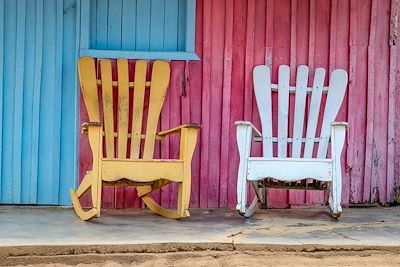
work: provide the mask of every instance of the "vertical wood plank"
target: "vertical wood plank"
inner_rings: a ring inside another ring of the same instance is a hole
[[[122,0],[113,0],[109,2],[108,11],[107,25],[108,29],[107,34],[107,48],[113,50],[120,50],[122,46],[121,44],[122,38],[122,9],[123,5]]]
[[[8,40],[4,44],[4,67],[3,84],[4,88],[3,97],[3,123],[2,128],[10,130],[3,132],[2,139],[2,162],[1,177],[13,177],[13,137],[14,135],[13,130],[14,91],[9,89],[14,87],[15,79],[15,61],[16,29],[16,19],[17,11],[16,13],[17,1],[6,1],[3,9],[8,11],[4,13],[4,40]],[[12,192],[13,194],[12,178],[10,179],[2,179],[2,190],[1,199],[2,203],[12,203]]]
[[[106,149],[106,158],[111,159],[115,158],[114,141],[114,123],[113,100],[112,74],[111,61],[107,59],[101,59],[100,62],[101,73],[102,87],[102,94],[104,118],[104,126]]]
[[[315,30],[316,26],[316,0],[310,0],[309,27],[309,45],[308,64],[311,73],[315,72],[314,71],[314,64],[315,44],[316,34]]]
[[[144,105],[145,87],[147,67],[147,62],[140,60],[136,62],[135,69],[135,73],[134,82],[135,86],[134,88],[133,105],[132,128],[131,151],[130,158],[135,159],[139,158],[141,138],[142,129],[143,113]]]
[[[367,83],[368,93],[367,104],[368,110],[367,108],[366,150],[365,171],[364,190],[363,201],[371,201],[372,195],[372,175],[373,153],[373,142],[374,120],[373,118],[374,114],[375,104],[374,106],[375,90],[374,82],[375,78],[375,48],[374,48],[376,36],[377,5],[377,1],[372,0],[371,14],[368,47],[368,70]],[[359,8],[356,5],[355,8]]]
[[[108,42],[108,20],[107,22],[108,16],[108,0],[98,0],[97,3],[97,13],[96,11],[97,16],[96,21],[97,21],[96,40],[96,48],[99,49],[108,49],[107,40]],[[83,16],[84,13],[82,9],[82,11],[81,10]]]
[[[179,0],[178,3],[178,22],[177,37],[177,41],[178,51],[185,51],[186,43],[186,39],[185,41],[186,36],[190,36],[188,37],[191,38],[191,34],[188,32],[192,32],[190,31],[186,32],[186,28],[187,16],[189,15],[194,11],[188,11],[191,13],[187,14],[186,13],[187,9],[186,7],[189,1],[185,0]]]
[[[106,22],[107,24],[107,44],[106,42],[107,49],[114,50],[120,50],[122,46],[122,12],[123,4],[122,0],[114,0],[108,2],[108,9]],[[123,207],[123,188],[119,187],[109,188],[107,190],[114,191],[113,206],[119,208]],[[114,90],[112,90],[112,95],[116,98]],[[113,109],[116,106],[112,100]],[[114,113],[111,114],[116,120]],[[111,72],[115,74],[115,70]]]
[[[179,0],[168,0],[168,4],[166,5],[165,6],[165,18],[169,18],[165,20],[164,27],[164,51],[176,51],[178,47],[178,30],[177,32],[178,24],[178,8]]]
[[[136,50],[139,51],[148,51],[150,46],[150,22],[151,1],[145,0],[137,0],[137,5],[136,10],[137,8],[136,33]]]
[[[165,0],[152,0],[151,3],[150,29],[150,51],[163,51],[164,28],[164,24],[165,18],[164,19],[165,9]]]
[[[3,97],[4,91],[3,93],[4,87],[3,88],[4,74],[4,41],[0,41],[0,170],[2,170],[3,147],[3,101],[4,101]],[[4,24],[5,12],[5,5],[4,0],[0,0],[0,39],[5,40]],[[0,172],[0,201],[2,198],[2,176],[3,178],[1,171]]]
[[[120,160],[126,158],[127,151],[128,135],[128,130],[129,108],[129,84],[128,61],[125,59],[117,59],[118,83],[118,145],[117,156]]]
[[[228,207],[228,175],[229,175],[227,166],[229,165],[229,132],[231,127],[230,114],[231,89],[232,85],[232,63],[233,29],[234,28],[233,21],[233,0],[225,0],[225,30],[224,37],[225,43],[224,48],[223,83],[222,105],[221,138],[220,181],[220,190],[219,207]]]
[[[209,161],[208,157],[209,153],[210,121],[210,116],[209,109],[210,111],[211,72],[211,45],[212,17],[211,13],[212,9],[211,7],[212,3],[211,0],[203,0],[203,62],[202,74],[203,78],[202,89],[202,125],[203,127],[201,133],[201,152],[202,158],[200,170],[200,207],[206,208],[208,204],[209,181],[208,177],[209,169]]]
[[[338,0],[337,8],[336,33],[336,39],[335,43],[336,47],[335,58],[335,67],[338,68],[345,69],[349,74],[349,69],[348,65],[349,59],[349,32],[350,10],[350,2],[345,0]],[[350,200],[351,182],[350,172],[347,164],[347,160],[350,154],[346,153],[348,150],[348,141],[346,141],[344,147],[342,154],[342,174],[343,180],[342,201],[342,205],[347,206]],[[340,110],[337,117],[337,121],[348,121],[348,102],[349,88],[347,92]],[[359,180],[362,181],[363,177],[364,163],[364,153],[359,153],[360,163],[363,167],[359,169]],[[365,141],[365,127],[362,127],[362,132],[361,136]],[[360,142],[360,147],[361,151],[365,151],[364,142]],[[360,186],[358,191],[361,199],[362,186]],[[340,19],[338,18],[340,13]]]
[[[375,69],[376,78],[374,82],[376,96],[374,100],[375,104],[374,123],[375,126],[373,136],[375,153],[374,158],[372,172],[373,200],[384,204],[386,203],[387,173],[388,124],[388,109],[387,105],[389,101],[389,69],[389,53],[388,38],[390,33],[389,29],[390,23],[390,1],[378,1],[377,18],[376,31],[377,35],[375,47],[375,56],[380,60],[376,62]],[[381,36],[386,36],[386,38],[381,38]],[[381,103],[386,103],[386,105],[382,105]]]
[[[190,87],[189,91],[190,103],[190,122],[201,123],[201,105],[202,107],[201,99],[202,91],[194,88],[202,88],[202,77],[201,73],[202,69],[202,63],[199,61],[190,63],[189,87]],[[200,156],[201,148],[200,141],[198,138],[198,143],[195,150],[192,162],[192,191],[191,198],[190,207],[199,207],[200,195]],[[202,31],[201,31],[203,23],[202,15],[203,13],[203,3],[200,1],[196,1],[196,27],[195,50],[197,55],[202,59]],[[229,165],[225,168],[229,169]],[[229,182],[228,187],[229,189]]]
[[[394,187],[396,186],[395,181],[395,142],[396,134],[395,119],[396,113],[399,109],[396,105],[396,73],[399,69],[399,64],[397,60],[398,32],[399,28],[398,23],[400,4],[398,0],[391,0],[390,22],[390,26],[389,47],[390,47],[389,72],[388,113],[388,126],[387,171],[387,187],[386,202],[393,202],[395,197]]]
[[[25,30],[26,8],[26,4],[25,0],[18,0],[17,3],[16,38],[15,73],[15,82],[13,86],[14,90],[14,101],[13,124],[14,131],[13,142],[13,191],[12,196],[13,194],[12,203],[18,203],[21,199],[22,180],[21,171],[22,155],[22,140],[23,108],[23,91],[25,51]]]
[[[296,85],[295,100],[294,121],[293,132],[292,157],[295,158],[300,158],[301,152],[303,132],[303,129],[305,117],[305,111],[306,93],[308,81],[308,67],[304,65],[300,65],[297,70]]]
[[[77,35],[76,27],[77,21],[77,9],[75,0],[63,0],[64,8],[63,28],[62,57],[62,62],[66,67],[62,68],[61,110],[60,165],[59,205],[71,205],[71,200],[69,194],[69,189],[75,187],[76,182],[76,178],[78,174],[78,164],[77,160],[78,152],[77,140],[78,126],[78,103],[77,94],[79,91],[75,78],[77,74],[77,55],[78,47],[76,43]]]
[[[218,207],[220,184],[220,157],[221,141],[220,136],[221,132],[222,94],[223,82],[221,78],[223,76],[224,34],[224,28],[225,14],[219,11],[226,9],[224,1],[212,1],[211,13],[212,19],[213,29],[211,33],[211,62],[212,62],[210,70],[210,109],[207,111],[211,114],[214,114],[210,120],[209,127],[210,132],[216,134],[209,134],[209,149],[208,159],[210,163],[208,174],[209,183],[208,192],[208,207],[213,208]]]
[[[137,16],[136,11],[136,4],[137,6],[136,0],[123,0],[122,16],[122,20],[121,25],[122,23],[122,50],[135,50],[136,36],[136,20]]]
[[[56,20],[55,53],[56,57],[55,64],[55,90],[53,104],[53,109],[54,115],[53,122],[53,157],[55,161],[53,165],[52,176],[54,177],[58,177],[54,185],[54,189],[56,197],[57,204],[59,204],[60,180],[60,166],[61,152],[60,148],[61,134],[61,128],[62,98],[61,100],[62,93],[62,89],[63,51],[63,32],[64,14],[63,1],[58,0],[56,7]]]
[[[263,141],[263,157],[273,157],[272,128],[272,108],[271,85],[271,72],[269,67],[260,65],[255,67],[253,73],[253,79],[255,94],[257,105],[261,120]]]
[[[196,19],[196,13],[197,15],[196,8],[196,1],[194,0],[189,0],[187,1],[186,2],[186,28],[189,29],[195,29]],[[196,31],[186,31],[185,42],[185,50],[189,52],[195,52],[195,39]],[[232,5],[233,7],[233,3],[231,3]]]
[[[151,159],[153,158],[156,129],[157,127],[161,109],[164,102],[165,97],[167,88],[170,80],[170,68],[167,62],[159,61],[155,61],[152,66],[151,83],[150,92],[149,109],[147,121],[146,134],[143,156],[143,159]]]
[[[279,67],[278,88],[278,158],[287,158],[287,149],[288,127],[288,122],[289,100],[289,88],[290,72],[290,68],[286,65],[282,65]]]
[[[255,0],[247,0],[247,13],[246,34],[245,57],[245,70],[244,107],[244,120],[251,120],[253,97],[252,82],[252,73],[254,62],[254,51],[255,17],[255,7],[256,5]]]
[[[89,25],[90,23],[89,46],[91,48],[95,48],[97,40],[96,41],[97,33],[97,0],[90,0],[89,8],[90,10],[90,17],[85,19],[89,19],[90,20]]]
[[[274,1],[274,16],[273,40],[274,44],[272,53],[274,55],[272,67],[272,83],[279,81],[279,66],[283,64],[284,65],[290,64],[290,1]],[[272,207],[278,207],[283,208],[288,206],[288,190],[274,189],[270,189],[268,195],[268,205]],[[274,125],[273,132],[274,136],[279,136],[279,121],[278,117],[279,111],[279,104],[272,107]],[[279,92],[277,97],[276,93],[272,96],[274,103],[279,103]],[[274,155],[279,155],[279,152],[277,152],[279,145],[274,146]]]
[[[34,74],[35,46],[35,10],[36,3],[33,1],[26,1],[25,45],[24,66],[23,84],[24,90],[23,100],[22,129],[22,146],[24,150],[22,154],[21,163],[21,175],[22,179],[21,188],[21,198],[20,203],[25,204],[35,204],[29,201],[30,185],[30,178],[32,159],[31,141],[32,131],[32,109]]]
[[[58,199],[59,179],[54,179],[54,173],[58,167],[59,155],[56,156],[57,152],[55,141],[56,136],[59,132],[54,132],[55,127],[54,122],[57,116],[54,111],[53,103],[58,96],[58,92],[53,88],[57,88],[57,61],[54,55],[57,53],[57,2],[45,0],[44,3],[43,15],[44,19],[43,44],[42,50],[47,52],[43,54],[43,66],[47,66],[42,71],[42,80],[40,106],[39,129],[47,129],[47,131],[39,130],[39,148],[38,185],[38,204],[58,204]]]
[[[322,93],[325,77],[325,69],[321,68],[316,68],[313,81],[312,94],[310,104],[308,119],[307,126],[306,139],[304,153],[304,158],[313,158],[313,152],[315,141],[318,119],[320,116],[320,108]]]
[[[311,73],[313,72],[316,66],[324,67],[327,71],[329,68],[329,40],[330,18],[330,1],[315,1],[314,12],[314,33],[310,33],[310,39],[314,37],[314,46],[312,58],[313,63],[311,68],[310,66]],[[307,191],[306,196],[310,203],[320,203],[324,201],[324,196],[323,192],[313,191]],[[321,106],[324,107],[325,105],[325,97],[322,97],[322,101]],[[317,127],[317,133],[322,125],[321,124],[319,123]],[[311,18],[310,17],[310,26],[313,19]],[[316,34],[312,37],[311,36],[312,34]],[[310,16],[312,15],[310,11]]]
[[[43,49],[42,51],[43,39],[43,4],[44,6],[43,0],[37,0],[36,3],[36,8],[35,13],[36,17],[35,34],[35,51],[34,74],[33,96],[32,105],[32,125],[31,148],[32,158],[30,180],[30,202],[37,202],[38,171],[39,147],[39,123],[40,109],[41,87],[42,57]]]
[[[171,64],[170,86],[169,87],[170,91],[168,93],[170,96],[170,112],[169,116],[170,122],[170,126],[174,127],[181,124],[181,113],[180,115],[181,107],[182,81],[184,73],[185,62],[181,61],[172,61]],[[180,150],[180,139],[179,135],[171,135],[169,138],[169,159],[175,159],[179,158]],[[169,190],[170,195],[169,198],[169,207],[176,207],[178,198],[178,187],[177,183],[171,183]]]

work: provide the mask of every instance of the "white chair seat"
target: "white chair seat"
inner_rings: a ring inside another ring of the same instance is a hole
[[[288,182],[297,181],[309,178],[321,181],[332,181],[332,173],[333,165],[331,159],[315,159],[293,158],[273,158],[251,157],[248,160],[248,167],[247,180],[254,181],[270,178]]]

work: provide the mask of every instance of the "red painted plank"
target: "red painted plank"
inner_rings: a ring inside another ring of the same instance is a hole
[[[209,182],[209,161],[208,157],[209,153],[210,124],[210,111],[211,71],[211,38],[212,26],[211,7],[212,3],[211,0],[203,0],[203,54],[202,61],[203,59],[202,80],[202,121],[201,144],[201,157],[202,155],[200,171],[200,207],[206,208],[208,204]]]
[[[299,44],[298,41],[298,27],[304,20],[302,22],[302,18],[308,18],[306,17],[302,17],[303,14],[299,12],[299,8],[302,3],[297,0],[291,0],[291,14],[290,31],[291,35],[290,46],[290,67],[291,71],[290,82],[291,85],[295,85],[296,81],[296,74],[298,65],[297,62],[297,53]],[[300,204],[304,203],[305,197],[304,191],[296,190],[289,190],[289,204]],[[293,135],[294,120],[295,94],[291,94],[290,97],[289,125],[289,137],[292,137]],[[289,148],[289,156],[292,152],[292,147],[290,143]],[[300,35],[303,33],[299,33],[299,37]]]
[[[395,124],[396,118],[396,114],[400,111],[398,107],[396,107],[396,71],[398,71],[397,52],[397,46],[398,38],[397,34],[398,28],[397,20],[398,18],[399,4],[399,0],[391,0],[390,25],[390,32],[389,43],[390,49],[389,70],[390,74],[389,75],[388,118],[388,144],[387,151],[388,149],[387,158],[387,189],[386,202],[393,202],[395,195],[394,189],[395,185],[395,147],[396,129]]]
[[[330,1],[315,1],[315,19],[310,18],[315,22],[315,39],[313,60],[313,64],[312,64],[315,68],[320,67],[324,67],[327,71],[327,76],[326,74],[325,84],[328,84],[329,72],[329,43],[330,35],[329,31],[331,18],[330,17],[331,12],[330,9]],[[312,203],[317,203],[319,204],[324,202],[324,193],[316,191],[317,192],[308,191],[310,192],[306,192],[306,196],[307,202]],[[321,113],[317,129],[317,133],[321,133],[320,132],[322,121],[322,113]],[[321,102],[322,111],[324,110],[326,98],[326,96],[323,96]],[[312,34],[310,31],[310,39]],[[312,14],[310,11],[310,17]]]
[[[344,69],[349,73],[349,34],[350,8],[350,2],[347,0],[338,0],[337,7],[337,17],[336,22],[337,26],[336,33],[335,62],[335,67],[338,68]],[[350,189],[350,173],[347,168],[348,150],[348,146],[346,141],[342,154],[342,166],[343,180],[342,205],[348,205],[349,201]],[[349,89],[348,89],[345,96],[342,106],[339,112],[337,117],[337,121],[347,121],[348,108],[349,98]],[[360,153],[362,156],[362,164],[364,164],[364,153]],[[365,131],[365,127],[362,127],[364,133]],[[349,135],[347,135],[347,140],[349,140]],[[365,168],[361,168],[362,171]],[[359,191],[362,192],[361,188]],[[359,178],[362,180],[362,177]]]
[[[246,16],[247,20],[246,27],[246,34],[245,51],[244,49],[245,57],[245,66],[244,73],[245,77],[244,84],[244,120],[251,121],[253,116],[253,95],[252,76],[252,72],[254,65],[254,55],[255,51],[254,47],[255,43],[255,23],[256,15],[255,17],[256,9],[256,0],[247,0],[247,12]],[[249,185],[248,187],[249,200],[254,197],[254,191]]]
[[[387,203],[386,202],[387,162],[387,142],[388,134],[387,130],[388,116],[388,110],[387,106],[388,100],[389,74],[389,48],[387,38],[382,38],[381,36],[389,37],[390,5],[390,0],[378,1],[377,10],[377,22],[376,27],[377,37],[375,47],[375,57],[380,59],[375,63],[375,75],[380,78],[375,80],[375,86],[376,94],[375,101],[374,124],[375,126],[373,135],[374,137],[374,152],[376,153],[374,156],[372,172],[373,199],[383,204]],[[385,106],[381,104],[385,102]]]
[[[236,140],[236,129],[233,123],[238,120],[243,120],[244,111],[243,110],[244,70],[245,62],[243,50],[246,38],[246,15],[247,5],[246,1],[238,0],[234,0],[234,13],[233,22],[234,28],[233,32],[232,63],[233,68],[232,71],[232,84],[231,93],[230,116],[231,125],[230,126],[230,134],[229,151],[231,151],[229,165],[228,188],[228,207],[235,207],[237,203],[236,197],[237,173],[239,161],[239,157]]]
[[[221,130],[222,94],[223,82],[221,78],[223,76],[224,58],[224,35],[225,13],[220,11],[225,10],[225,5],[224,1],[212,1],[211,15],[212,19],[211,44],[211,58],[210,89],[210,105],[208,112],[213,115],[209,122],[209,129],[210,133],[208,142],[209,146],[208,161],[209,159],[208,184],[208,207],[218,207],[219,198],[220,176],[220,164]]]
[[[275,14],[274,19],[274,38],[275,44],[273,48],[273,52],[274,56],[273,60],[272,77],[272,82],[276,84],[277,80],[278,67],[283,64],[288,65],[290,62],[290,12],[291,10],[290,5],[290,1],[275,1],[274,6],[274,10]],[[268,200],[269,206],[273,207],[282,208],[288,206],[288,190],[274,189],[270,189],[268,195]],[[275,126],[277,126],[277,117],[276,104],[274,109],[273,107],[273,122]],[[276,93],[274,94],[273,103],[277,103]],[[275,135],[277,131],[276,127],[272,130]]]
[[[219,207],[228,207],[228,181],[229,171],[227,167],[229,164],[229,150],[231,123],[235,123],[230,121],[230,104],[231,98],[232,76],[232,65],[233,19],[233,0],[226,0],[225,17],[225,34],[224,38],[225,40],[224,53],[223,86],[222,104],[221,139],[220,180],[220,184]]]

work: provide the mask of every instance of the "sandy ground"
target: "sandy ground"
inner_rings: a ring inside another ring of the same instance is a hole
[[[395,251],[379,251],[373,250],[351,251],[295,252],[265,251],[209,251],[190,252],[147,253],[91,254],[80,255],[48,256],[33,256],[18,257],[14,259],[8,258],[6,266],[53,266],[57,267],[68,266],[108,266],[112,267],[127,266],[141,266],[145,267],[156,266],[188,266],[192,267],[203,266],[294,266],[400,266],[400,254]]]

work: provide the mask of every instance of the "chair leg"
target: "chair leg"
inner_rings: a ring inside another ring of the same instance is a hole
[[[174,219],[188,217],[190,216],[190,214],[187,210],[183,212],[183,215],[177,208],[176,210],[164,208],[159,205],[151,196],[150,193],[147,194],[141,197],[142,200],[151,211],[157,214],[168,218],[172,218]]]
[[[329,199],[329,204],[332,216],[337,219],[341,214],[342,210],[341,203],[342,179],[341,160],[341,155],[345,139],[345,132],[346,128],[345,125],[335,124],[337,125],[332,125],[331,130],[331,138],[332,142],[331,145],[332,153],[331,151],[332,157],[332,176],[331,193]]]
[[[242,195],[242,201],[241,206],[244,205],[244,209],[237,209],[238,214],[244,217],[248,218],[252,216],[257,210],[259,206],[259,203],[262,202],[263,194],[262,189],[257,188],[257,186],[255,182],[248,182],[244,185],[246,189],[244,193],[242,194],[246,194],[246,196]],[[256,194],[252,200],[251,202],[248,202],[249,198],[248,193],[248,184],[251,184],[253,189],[249,189],[251,190],[255,189],[254,190]]]
[[[94,180],[94,176],[92,172],[88,172],[85,176],[77,190],[70,189],[70,195],[73,205],[73,207],[78,217],[84,221],[89,220],[94,217],[98,217],[100,213],[101,201],[101,197],[98,196],[97,186],[93,186]],[[89,189],[91,187],[93,206],[90,210],[84,211],[80,203],[79,198],[85,194]]]

